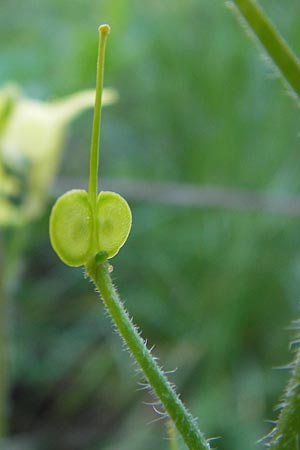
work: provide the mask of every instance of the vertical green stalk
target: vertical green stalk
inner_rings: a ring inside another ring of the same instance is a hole
[[[100,26],[98,30],[99,36],[96,81],[96,90],[94,110],[91,144],[90,155],[90,162],[89,183],[88,194],[92,210],[93,216],[96,217],[96,208],[98,188],[98,175],[99,157],[100,135],[101,123],[102,101],[105,56],[106,42],[107,37],[110,31],[109,25],[105,24]],[[95,225],[93,228],[93,247],[96,253],[97,241],[97,229]]]
[[[98,57],[97,64],[96,87],[96,93],[95,102],[93,123],[91,144],[90,161],[89,192],[90,199],[93,209],[95,209],[98,186],[98,176],[99,154],[100,131],[101,115],[102,95],[103,89],[104,67],[106,39],[111,27],[107,25],[101,25],[99,28],[99,38]]]
[[[265,13],[255,0],[232,0],[227,3],[234,8],[245,21],[251,30],[262,45],[270,58],[275,65],[294,93],[298,98],[300,95],[300,62],[296,55],[292,51],[268,18]]]
[[[210,450],[209,444],[195,424],[195,420],[185,407],[164,373],[155,361],[147,347],[138,330],[134,325],[118,295],[112,283],[109,273],[109,267],[108,263],[103,263],[97,264],[94,258],[87,265],[86,269],[88,274],[101,294],[104,303],[116,327],[138,365],[167,413],[182,436],[186,444],[190,450]]]
[[[7,427],[7,416],[8,390],[8,352],[7,319],[8,299],[6,285],[4,265],[5,264],[4,257],[4,242],[3,235],[1,232],[0,237],[0,246],[1,250],[0,255],[0,439],[4,437]]]

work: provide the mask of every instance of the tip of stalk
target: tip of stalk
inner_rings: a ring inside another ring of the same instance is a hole
[[[103,34],[107,34],[109,33],[111,28],[110,27],[108,24],[103,24],[99,26],[98,31]]]

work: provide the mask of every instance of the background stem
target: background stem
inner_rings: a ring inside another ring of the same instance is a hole
[[[9,379],[8,371],[9,373],[8,340],[8,332],[7,319],[8,301],[7,288],[4,269],[5,265],[4,257],[5,253],[3,233],[0,233],[0,246],[1,250],[0,255],[0,439],[5,436],[7,428],[7,409],[8,401]]]
[[[100,293],[107,309],[122,338],[123,338],[131,353],[141,369],[145,377],[161,402],[165,410],[172,420],[190,450],[210,450],[209,444],[205,439],[203,435],[195,424],[195,420],[187,410],[181,401],[162,370],[155,361],[136,327],[134,325],[123,305],[112,283],[108,270],[108,264],[106,263],[97,265],[93,257],[87,265],[87,270],[88,274],[94,282]]]
[[[171,449],[169,450],[179,450],[179,448],[176,433],[176,429],[173,422],[170,419],[167,424],[167,430],[169,438],[170,444],[169,448]]]
[[[300,62],[296,55],[292,51],[261,8],[256,2],[255,0],[234,0],[229,2],[229,5],[236,7],[234,9],[240,14],[264,48],[269,56],[280,72],[284,80],[285,80],[299,99],[300,93]]]
[[[300,349],[298,349],[295,360],[290,366],[291,372],[291,376],[283,397],[280,403],[280,413],[276,424],[273,430],[265,440],[269,449],[272,450],[283,450],[287,449],[292,450],[299,450],[300,440],[300,426],[299,428],[300,420]],[[296,339],[297,344],[299,347],[299,335]],[[297,325],[299,329],[299,323]]]

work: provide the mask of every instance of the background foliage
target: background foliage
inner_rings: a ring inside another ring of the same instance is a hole
[[[217,445],[219,449],[250,448],[270,427],[264,421],[275,417],[273,410],[286,379],[286,373],[271,369],[289,362],[287,325],[299,314],[300,246],[298,214],[276,214],[262,208],[252,211],[240,211],[225,206],[200,208],[161,202],[162,183],[174,182],[180,199],[180,188],[188,184],[264,191],[280,201],[282,195],[297,195],[300,188],[297,106],[274,76],[272,69],[261,60],[255,47],[245,36],[221,0],[174,0],[143,2],[132,0],[101,1],[29,0],[22,4],[15,0],[2,0],[0,35],[0,83],[12,80],[23,86],[27,94],[40,99],[53,99],[94,86],[98,24],[108,21],[112,28],[107,54],[106,85],[118,89],[119,103],[106,109],[103,114],[101,172],[107,178],[103,184],[113,188],[123,179],[133,211],[133,230],[126,246],[114,262],[114,277],[130,311],[167,369],[179,368],[171,378],[178,386],[184,400],[199,420],[201,428],[207,436],[222,436]],[[86,112],[71,127],[58,178],[44,215],[31,226],[18,279],[14,280],[14,302],[10,312],[12,374],[10,408],[10,428],[6,448],[22,450],[128,450],[169,448],[163,422],[150,423],[158,417],[142,401],[151,401],[146,393],[137,391],[138,376],[132,376],[134,370],[89,284],[83,280],[81,270],[64,267],[51,250],[48,237],[48,214],[56,194],[64,187],[81,187],[88,172],[88,153],[92,114]],[[287,6],[278,0],[260,2],[295,50],[300,51],[298,8],[296,0],[290,0]],[[136,195],[137,181],[149,182],[147,194]]]

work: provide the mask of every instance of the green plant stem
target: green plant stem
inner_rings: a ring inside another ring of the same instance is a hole
[[[289,368],[291,369],[291,376],[283,397],[280,404],[280,412],[279,417],[275,426],[271,433],[264,440],[270,450],[299,450],[300,446],[300,350],[299,347],[295,359]],[[296,344],[299,346],[300,336],[296,337]],[[299,321],[296,326],[299,328]]]
[[[124,340],[135,360],[138,364],[147,380],[161,402],[165,410],[172,420],[190,450],[209,450],[210,446],[196,425],[194,419],[184,406],[162,370],[155,361],[136,327],[135,327],[117,293],[112,283],[109,273],[109,267],[108,262],[97,264],[93,257],[87,264],[87,273],[91,278],[100,292],[104,303],[111,317],[121,336]]]
[[[277,67],[283,77],[287,82],[298,98],[300,95],[300,62],[296,55],[292,51],[268,18],[265,13],[255,0],[233,0],[227,3],[231,6],[235,6],[237,10],[246,22],[254,34],[258,39],[273,62]]]

